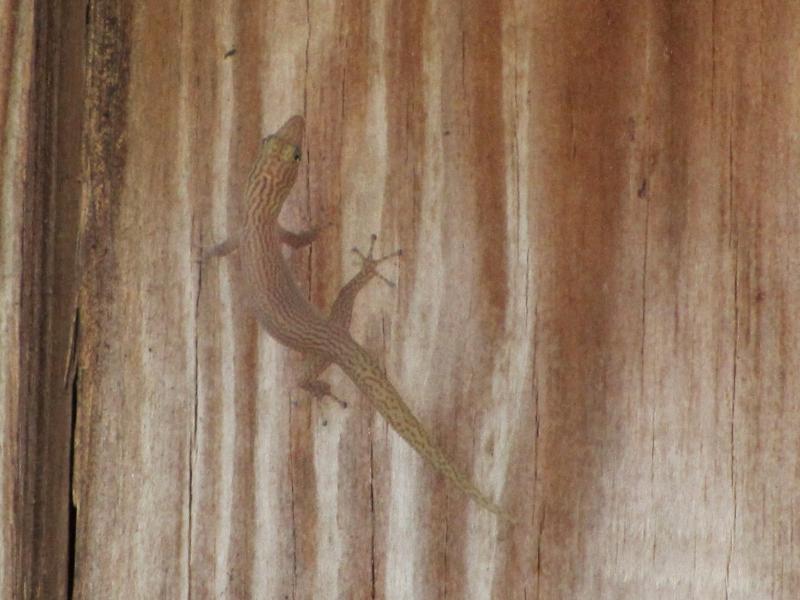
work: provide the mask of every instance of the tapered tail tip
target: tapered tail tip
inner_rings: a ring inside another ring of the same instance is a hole
[[[284,141],[298,147],[301,145],[304,132],[304,120],[302,116],[298,115],[294,115],[286,121],[286,123],[277,131],[275,135]]]

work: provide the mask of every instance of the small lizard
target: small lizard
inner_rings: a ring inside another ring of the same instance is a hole
[[[301,386],[315,396],[332,396],[329,385],[317,377],[331,362],[338,365],[396,431],[426,460],[484,508],[509,521],[510,516],[479,490],[464,473],[449,460],[405,403],[377,361],[349,335],[349,327],[355,294],[374,276],[377,263],[400,252],[376,260],[371,256],[375,237],[366,256],[362,255],[362,271],[342,289],[328,319],[304,297],[293,277],[281,251],[282,242],[297,247],[311,243],[319,233],[319,228],[299,233],[288,232],[277,223],[281,209],[297,177],[305,120],[297,115],[292,117],[275,133],[262,140],[260,151],[247,179],[245,195],[247,207],[244,223],[238,233],[210,249],[204,256],[223,256],[237,250],[240,255],[244,290],[250,311],[271,336],[286,346],[302,353],[308,362]]]

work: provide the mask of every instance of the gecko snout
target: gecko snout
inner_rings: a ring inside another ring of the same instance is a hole
[[[299,115],[294,115],[287,120],[284,124],[275,134],[275,136],[288,143],[298,148],[302,147],[301,146],[305,126],[303,117]]]

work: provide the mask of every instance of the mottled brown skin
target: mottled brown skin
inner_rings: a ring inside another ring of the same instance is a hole
[[[375,260],[364,256],[364,268],[341,292],[328,318],[306,300],[297,285],[281,252],[281,242],[298,247],[314,239],[316,231],[297,234],[288,233],[278,225],[279,213],[297,177],[304,126],[303,117],[293,116],[275,134],[263,139],[258,157],[248,177],[246,190],[247,214],[240,234],[215,247],[206,255],[224,255],[236,249],[240,252],[244,288],[251,312],[275,340],[307,356],[308,364],[303,386],[317,396],[331,394],[328,386],[316,378],[331,363],[337,364],[348,376],[396,431],[435,468],[484,508],[506,519],[508,515],[478,489],[465,474],[451,463],[404,402],[376,360],[350,336],[348,329],[355,295],[374,275]]]

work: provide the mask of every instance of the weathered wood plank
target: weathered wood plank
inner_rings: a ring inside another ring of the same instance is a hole
[[[25,363],[20,329],[23,319],[23,259],[23,204],[20,200],[25,192],[25,171],[31,134],[28,130],[29,96],[32,83],[32,61],[34,37],[32,15],[19,12],[24,8],[30,9],[29,3],[7,3],[0,5],[0,42],[3,50],[0,55],[0,203],[0,336],[0,423],[2,430],[0,437],[0,514],[4,516],[0,524],[0,596],[12,598],[24,585],[23,566],[32,553],[25,531],[29,529],[21,510],[25,493],[24,454],[26,447],[26,408],[20,367]]]
[[[74,341],[75,309],[75,258],[81,183],[81,59],[83,11],[73,7],[46,6],[28,2],[6,2],[0,8],[0,37],[3,46],[0,71],[0,160],[2,171],[2,206],[0,216],[2,231],[2,297],[0,313],[1,398],[0,417],[3,433],[0,442],[2,469],[0,512],[3,516],[0,537],[0,596],[12,598],[65,598],[71,579],[74,520],[70,502],[73,390],[67,357]]]
[[[92,2],[83,34],[64,36],[79,21],[68,10],[52,21],[60,39],[87,39],[85,97],[75,87],[74,65],[51,100],[29,106],[30,70],[58,68],[31,60],[42,25],[3,5],[3,53],[0,81],[2,184],[2,390],[0,456],[3,465],[0,594],[56,597],[74,583],[73,597],[370,598],[796,598],[800,590],[796,522],[800,333],[794,316],[800,308],[800,154],[798,146],[800,8],[791,3],[637,3],[606,0],[476,3],[354,2],[229,2],[212,10],[192,4]],[[309,122],[302,172],[284,218],[290,228],[332,222],[313,248],[294,252],[289,260],[313,302],[327,306],[353,269],[349,250],[377,232],[382,250],[405,249],[398,267],[384,266],[397,288],[372,283],[358,301],[353,335],[379,356],[411,406],[455,459],[521,520],[508,532],[433,474],[369,407],[337,369],[325,376],[349,406],[313,403],[295,385],[300,360],[254,327],[234,278],[236,258],[196,264],[197,246],[220,241],[241,219],[242,184],[259,139],[296,111]],[[57,275],[81,259],[73,495],[78,517],[71,530],[67,499],[46,500],[48,492],[69,486],[69,461],[57,458],[72,437],[70,391],[53,387],[68,349],[73,279]],[[26,169],[51,156],[56,174],[75,173],[74,136],[84,131],[80,251],[74,251],[76,181],[26,192]],[[57,101],[52,137],[37,138],[28,116]],[[69,580],[69,539],[75,539],[74,582]],[[39,198],[27,214],[16,198]],[[68,109],[85,105],[85,125]],[[41,575],[50,555],[62,566]],[[49,393],[61,409],[47,416]]]

